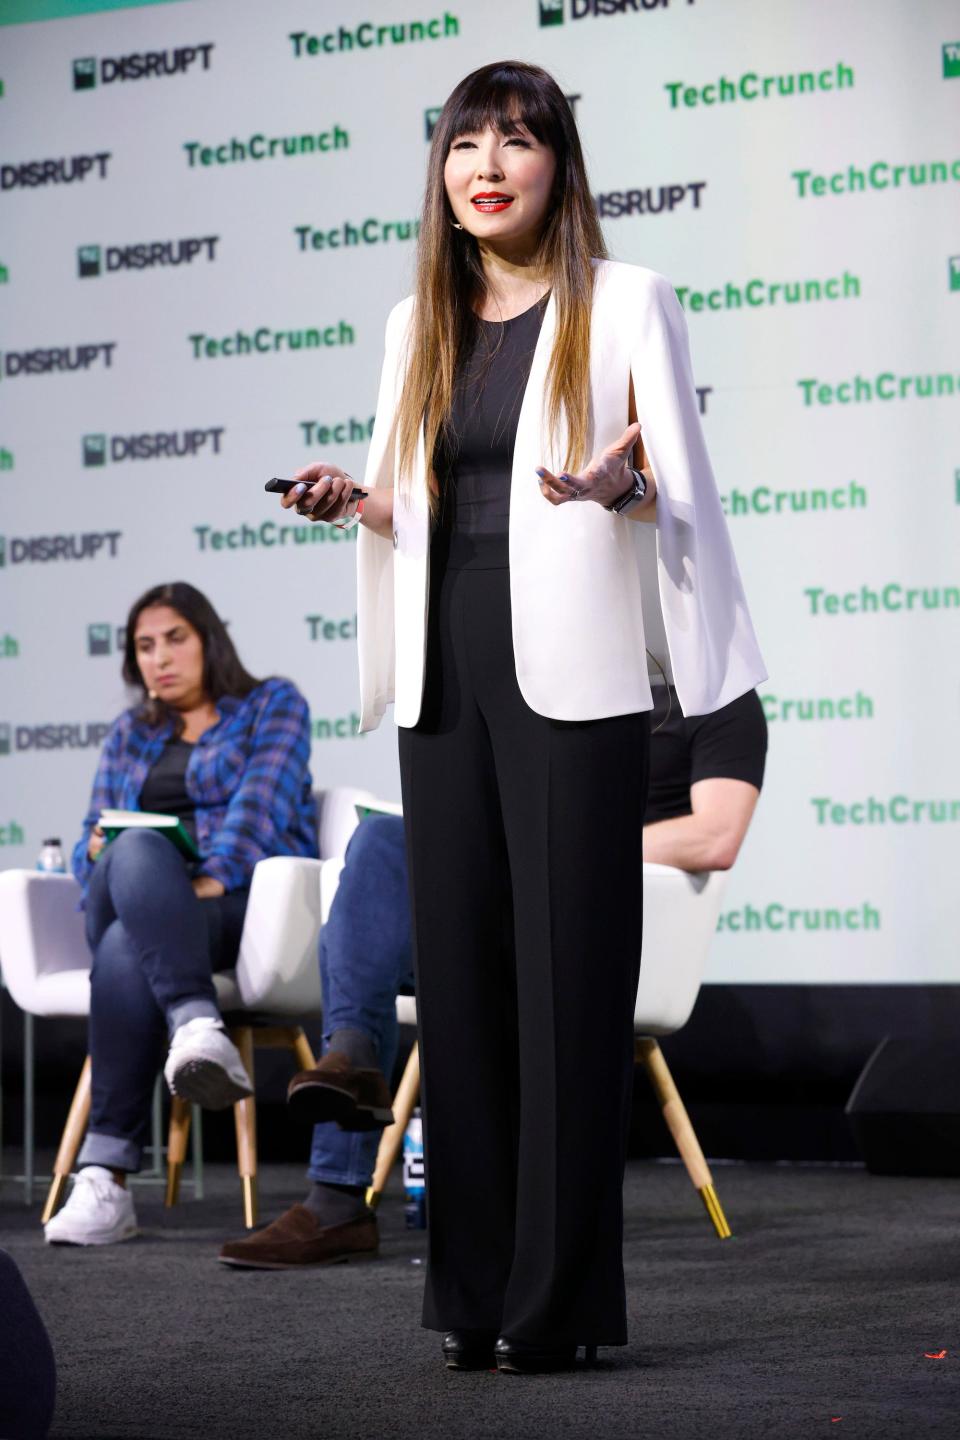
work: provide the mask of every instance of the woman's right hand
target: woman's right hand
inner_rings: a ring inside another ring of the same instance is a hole
[[[352,516],[356,508],[356,502],[351,502],[350,498],[354,483],[353,478],[337,466],[324,462],[317,462],[297,471],[294,478],[297,483],[291,491],[280,500],[284,509],[296,508],[297,513],[312,521],[336,522]]]
[[[104,832],[99,825],[95,825],[91,832],[87,852],[88,859],[95,861],[102,850],[106,842],[106,838]]]

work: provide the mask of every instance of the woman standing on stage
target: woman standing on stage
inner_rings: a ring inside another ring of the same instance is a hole
[[[642,934],[642,837],[650,700],[643,622],[662,624],[684,713],[709,713],[765,677],[703,442],[681,310],[669,282],[650,271],[607,261],[572,113],[556,81],[535,66],[502,62],[471,73],[448,98],[433,135],[420,237],[416,293],[392,311],[360,519],[358,624],[364,728],[372,728],[395,697],[412,903],[425,1106],[430,1245],[423,1324],[442,1331],[447,1365],[526,1371],[571,1367],[578,1347],[627,1343],[622,1246],[622,1181],[633,1072],[633,1018]],[[302,488],[285,499],[313,520],[342,521],[356,513],[346,472],[324,461],[299,472]],[[658,614],[641,615],[641,579],[645,574]]]

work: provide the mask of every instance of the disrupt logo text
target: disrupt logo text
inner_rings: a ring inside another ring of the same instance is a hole
[[[6,164],[0,167],[0,189],[5,191],[19,187],[29,188],[84,180],[96,169],[96,178],[106,179],[108,163],[112,156],[112,152],[97,152],[95,153],[32,161],[16,164]]]
[[[681,184],[662,185],[658,187],[649,186],[643,189],[616,190],[598,194],[595,198],[600,219],[617,218],[625,215],[670,212],[689,197],[691,209],[699,210],[701,202],[701,192],[708,186],[706,181]]]
[[[128,81],[186,73],[199,59],[201,70],[209,71],[213,42],[199,45],[179,47],[160,51],[136,52],[118,57],[85,57],[73,61],[73,87],[75,91],[95,88],[99,76],[99,82],[104,85],[120,81]]]
[[[117,653],[122,653],[125,647],[126,626],[114,626],[108,623],[96,622],[87,625],[87,652],[91,656],[111,655],[114,641]]]
[[[18,752],[33,750],[80,749],[100,747],[111,726],[103,722],[71,723],[54,723],[31,726],[18,726],[0,725],[0,754],[10,754],[12,749]]]
[[[111,368],[113,355],[117,342],[98,342],[100,343],[19,351],[5,351],[0,358],[0,376],[13,377],[19,375],[45,374],[60,371],[86,370],[101,359],[106,368]]]
[[[79,278],[88,278],[123,270],[141,270],[158,266],[177,266],[190,263],[201,254],[209,263],[215,260],[219,236],[186,237],[178,240],[146,242],[120,246],[85,245],[78,247],[77,253]]]
[[[121,435],[90,434],[84,436],[82,442],[83,465],[87,467],[104,466],[108,458],[115,463],[131,460],[145,460],[163,458],[183,458],[197,455],[210,446],[210,454],[220,454],[220,443],[226,427],[201,429]]]
[[[569,17],[572,21],[633,13],[633,14],[670,9],[671,0],[569,0]],[[539,22],[541,27],[561,25],[565,22],[565,0],[538,0]],[[674,9],[692,6],[696,0],[674,0]]]
[[[45,563],[63,560],[77,560],[94,559],[105,549],[108,558],[116,558],[123,531],[111,531],[20,537],[7,537],[0,535],[0,568],[25,563]]]

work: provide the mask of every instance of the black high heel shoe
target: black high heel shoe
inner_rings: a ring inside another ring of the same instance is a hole
[[[494,1349],[497,1334],[492,1331],[462,1330],[452,1330],[444,1334],[441,1346],[442,1352],[447,1368],[459,1370],[489,1370],[495,1367]]]
[[[494,1352],[498,1371],[510,1374],[552,1373],[571,1370],[575,1367],[578,1345],[554,1346],[542,1346],[534,1343],[515,1341],[502,1336],[495,1341]],[[597,1346],[585,1346],[585,1364],[594,1365],[597,1357]]]

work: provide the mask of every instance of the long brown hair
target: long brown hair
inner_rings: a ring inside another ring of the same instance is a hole
[[[263,683],[251,675],[242,664],[224,623],[206,596],[188,582],[179,581],[156,585],[139,597],[132,606],[127,618],[122,676],[127,685],[141,691],[140,716],[150,727],[172,722],[176,736],[183,731],[183,718],[160,698],[148,695],[137,659],[135,637],[136,624],[142,611],[155,606],[168,606],[188,622],[200,637],[203,653],[203,687],[206,698],[214,702],[226,695],[241,698]]]
[[[513,60],[484,66],[462,80],[447,99],[433,132],[418,245],[416,293],[407,367],[397,421],[400,478],[411,477],[421,423],[425,432],[425,451],[429,476],[439,431],[451,412],[457,363],[477,329],[476,307],[487,287],[476,239],[466,231],[455,229],[444,182],[444,166],[452,143],[462,134],[475,134],[490,126],[502,134],[515,134],[521,121],[540,143],[550,146],[557,162],[554,189],[535,260],[550,278],[557,314],[557,327],[547,376],[546,417],[552,432],[564,416],[569,440],[563,468],[577,468],[586,458],[590,423],[589,356],[593,278],[592,259],[605,257],[607,253],[589,186],[580,141],[570,107],[558,84],[543,68]]]

